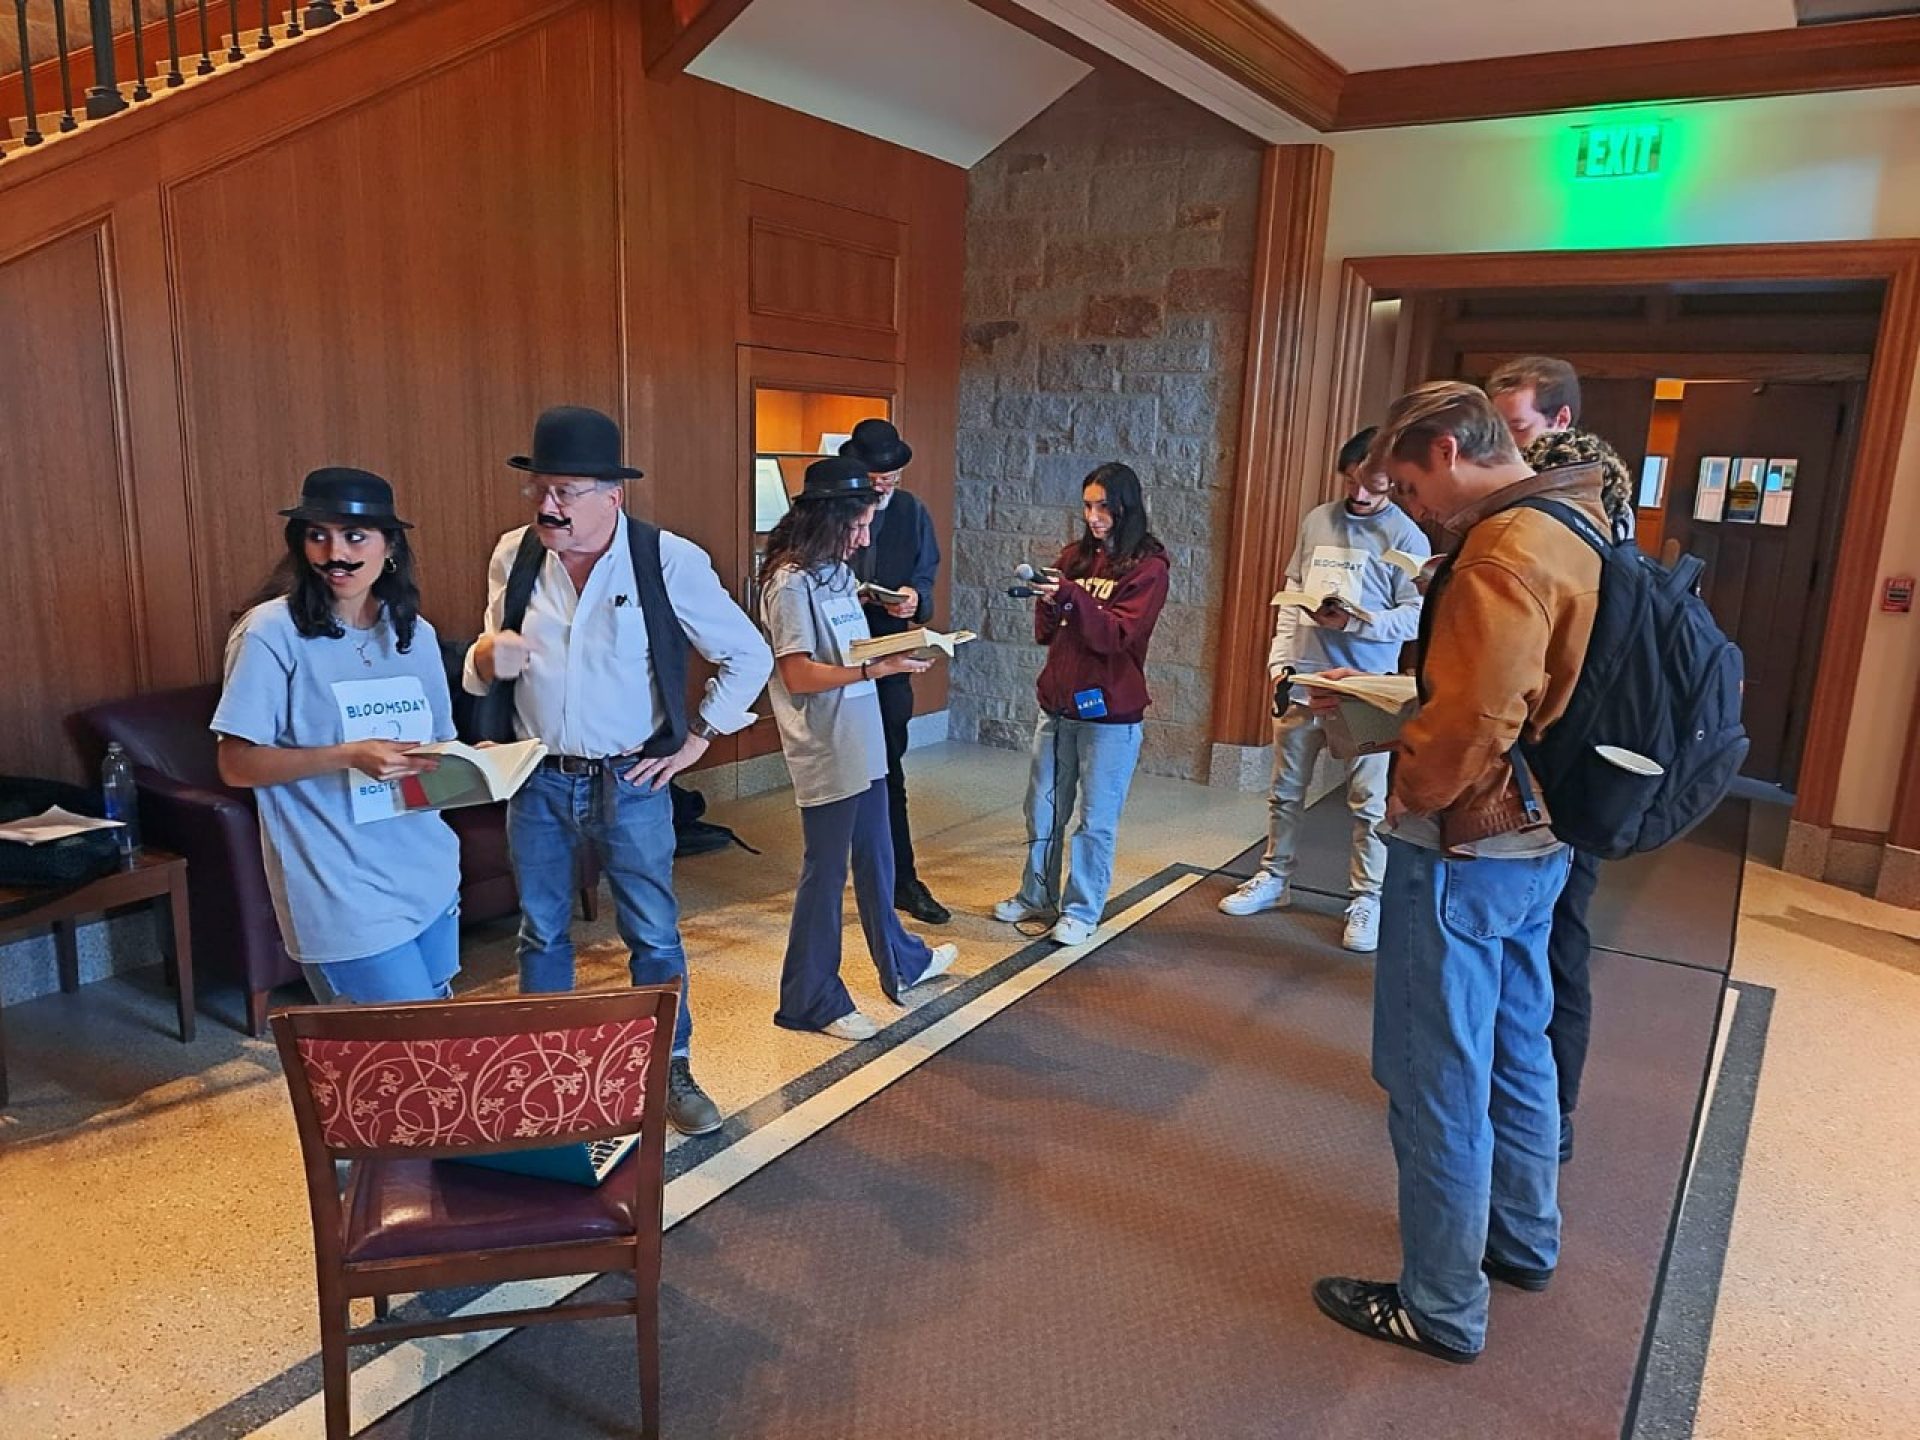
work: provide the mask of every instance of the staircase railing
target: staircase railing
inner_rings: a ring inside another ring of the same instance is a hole
[[[19,53],[19,74],[0,77],[0,121],[10,122],[11,138],[0,134],[0,158],[117,115],[223,68],[257,59],[280,41],[291,41],[393,0],[87,0],[88,32],[85,49],[76,49],[69,31],[68,0],[12,0]],[[47,56],[42,12],[51,8],[54,54]],[[124,82],[119,71],[130,62],[132,75]]]

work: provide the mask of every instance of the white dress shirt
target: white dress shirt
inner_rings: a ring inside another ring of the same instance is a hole
[[[516,729],[522,738],[539,738],[553,754],[598,758],[636,752],[663,723],[654,685],[648,634],[633,566],[626,517],[621,515],[608,550],[597,561],[580,593],[557,554],[546,553],[520,630],[530,654],[515,686]],[[663,579],[674,614],[693,648],[719,671],[707,681],[698,716],[723,735],[743,729],[756,718],[750,708],[772,672],[772,654],[760,631],[725,591],[705,551],[684,538],[662,530],[659,541]],[[503,535],[491,558],[483,635],[501,630],[507,584],[526,526]],[[487,692],[469,649],[462,684],[474,696]]]

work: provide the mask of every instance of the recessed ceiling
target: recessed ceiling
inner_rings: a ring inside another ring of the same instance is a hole
[[[757,0],[688,66],[688,73],[969,169],[1090,72],[1084,63],[965,0]]]
[[[1794,0],[1608,0],[1601,4],[1566,4],[1545,0],[1318,0],[1252,0],[1351,72],[1557,51],[1571,53],[1592,48],[1795,27]]]

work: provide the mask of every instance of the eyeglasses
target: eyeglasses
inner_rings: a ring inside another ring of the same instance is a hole
[[[561,505],[571,505],[600,490],[606,482],[587,481],[573,484],[547,485],[528,483],[521,485],[520,492],[524,498],[531,499],[546,497]]]

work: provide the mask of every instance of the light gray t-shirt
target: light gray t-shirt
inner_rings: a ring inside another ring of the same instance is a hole
[[[459,895],[458,839],[437,811],[397,812],[396,786],[346,769],[255,790],[267,878],[288,952],[300,963],[323,963],[369,957],[410,941],[450,909]],[[409,652],[400,654],[385,616],[369,631],[348,630],[342,638],[304,638],[296,630],[284,598],[259,604],[240,619],[228,638],[223,692],[210,728],[220,734],[274,747],[312,748],[372,738],[425,742],[454,738],[448,687],[435,632],[424,619],[418,620]]]
[[[799,807],[822,806],[860,794],[886,775],[885,743],[877,692],[871,679],[803,697],[791,695],[780,680],[777,658],[800,653],[824,664],[849,665],[851,643],[871,635],[851,569],[842,564],[815,573],[782,566],[767,583],[760,606],[776,663],[768,688]]]

